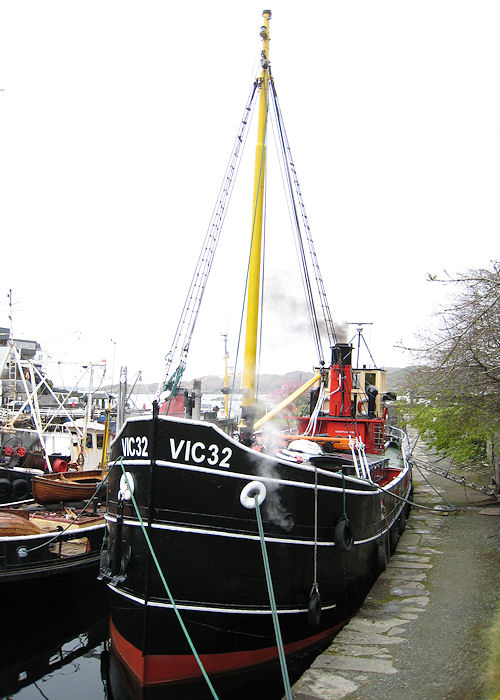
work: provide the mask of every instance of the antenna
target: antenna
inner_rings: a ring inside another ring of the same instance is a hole
[[[348,322],[348,325],[352,325],[356,326],[357,342],[357,352],[356,367],[359,367],[359,359],[360,353],[361,341],[363,341],[365,347],[375,368],[377,367],[377,365],[364,338],[363,333],[363,327],[369,325],[373,325],[373,322]],[[350,341],[351,343],[354,339],[355,335]]]
[[[13,320],[14,314],[12,308],[14,306],[14,302],[12,300],[12,289],[9,289],[9,294],[8,292],[7,296],[9,299],[9,340],[14,340],[14,325]]]

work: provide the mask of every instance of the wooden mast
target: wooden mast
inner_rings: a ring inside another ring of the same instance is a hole
[[[260,281],[261,271],[261,251],[264,199],[266,146],[265,145],[267,126],[269,70],[269,21],[271,17],[271,10],[263,10],[264,23],[259,32],[263,42],[261,57],[262,72],[259,81],[260,92],[259,101],[259,118],[255,164],[254,189],[252,212],[252,238],[249,268],[245,349],[243,379],[242,417],[240,427],[242,441],[249,445],[253,433],[255,394],[256,358],[259,318]]]

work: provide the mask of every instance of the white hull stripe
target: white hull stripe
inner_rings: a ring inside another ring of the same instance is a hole
[[[35,503],[34,498],[29,498],[31,499],[22,500],[18,500],[13,502],[5,503],[1,503],[0,505],[2,509],[5,509],[11,507],[15,507],[20,505],[25,504]],[[40,473],[39,470],[35,470],[39,473]]]
[[[160,467],[165,467],[220,476],[227,478],[234,478],[246,481],[254,479],[257,479],[268,484],[273,484],[277,486],[288,486],[312,490],[316,488],[314,483],[306,483],[258,475],[253,475],[242,473],[225,471],[213,468],[202,467],[160,460],[156,460],[156,465]],[[373,484],[371,490],[359,490],[332,486],[318,485],[318,490],[329,492],[344,493],[360,496],[377,496],[381,491]],[[142,460],[123,460],[123,465],[129,467],[140,465],[141,467],[151,464]],[[326,475],[331,477],[331,473],[324,470],[318,469],[318,474]],[[383,488],[389,489],[400,477],[399,475],[398,478]],[[310,467],[308,471],[314,471],[314,467]],[[359,479],[357,483],[364,483]],[[345,477],[346,483],[349,477]]]
[[[260,543],[260,537],[257,535],[249,535],[238,533],[231,533],[192,527],[152,523],[152,529],[165,530],[169,531],[229,538],[233,539],[259,541]],[[312,539],[308,541],[284,538],[264,537],[267,544],[284,544],[308,546],[314,546],[315,542]],[[371,537],[361,540],[355,540],[354,545],[362,544],[376,540],[388,531],[388,527]],[[125,518],[122,525],[138,527],[142,526],[138,521]],[[330,541],[317,541],[317,547],[334,547],[336,542]],[[117,523],[117,517],[110,515],[106,515],[106,520],[113,523]]]
[[[247,609],[211,606],[179,604],[175,604],[178,610],[229,614],[256,615],[271,615],[272,611],[269,609],[261,608]],[[117,594],[141,605],[145,605],[144,599],[126,592],[109,583],[107,586]],[[165,603],[158,601],[148,601],[146,606],[167,609],[172,609],[175,607],[170,603]],[[278,614],[301,614],[309,612],[306,607],[301,609],[284,609],[278,610]],[[322,610],[328,610],[336,608],[336,604],[322,605]]]

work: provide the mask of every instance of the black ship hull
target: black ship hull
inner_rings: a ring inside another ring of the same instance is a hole
[[[294,463],[256,452],[231,439],[212,424],[162,417],[151,419],[130,419],[112,444],[114,465],[109,479],[108,544],[100,570],[110,591],[111,636],[115,650],[143,687],[200,677],[201,672],[181,625],[180,618],[207,673],[214,676],[236,672],[274,661],[278,655],[264,567],[253,493],[261,493],[263,500],[260,509],[284,651],[288,655],[322,644],[356,611],[380,571],[406,520],[411,482],[410,466],[402,461],[396,469],[384,455],[374,459],[372,465],[380,480],[380,484],[351,476],[352,464],[346,455],[344,468],[338,459]],[[349,528],[354,536],[351,545]]]

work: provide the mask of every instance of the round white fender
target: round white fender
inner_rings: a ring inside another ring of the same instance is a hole
[[[242,490],[240,496],[240,501],[243,506],[248,509],[252,509],[255,508],[255,496],[258,496],[258,504],[261,505],[266,496],[266,487],[261,481],[250,481]]]
[[[133,476],[130,472],[126,472],[126,478],[124,473],[123,476],[122,474],[119,485],[118,499],[121,500],[130,501],[133,493],[135,489],[135,482]],[[127,478],[130,485],[130,489],[127,482]]]

